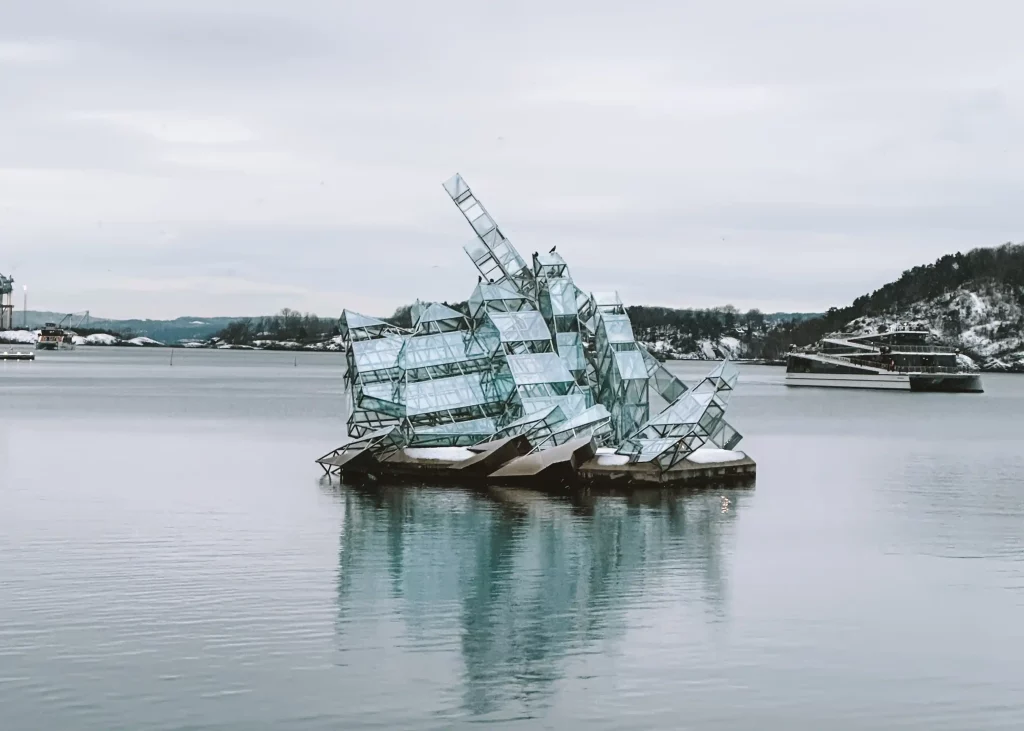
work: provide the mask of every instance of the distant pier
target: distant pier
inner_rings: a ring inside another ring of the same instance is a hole
[[[31,361],[35,359],[35,352],[0,352],[0,361]]]

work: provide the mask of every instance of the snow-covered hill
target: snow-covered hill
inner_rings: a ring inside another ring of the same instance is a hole
[[[984,370],[1024,372],[1024,292],[1004,284],[988,283],[962,286],[935,298],[916,302],[896,313],[857,318],[849,323],[843,331],[856,334],[868,334],[901,329],[918,329],[931,331],[937,336],[957,345]]]

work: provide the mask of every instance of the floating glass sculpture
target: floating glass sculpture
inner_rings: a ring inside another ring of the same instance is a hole
[[[464,249],[480,274],[463,312],[439,303],[417,303],[412,309],[412,329],[405,329],[377,319],[345,310],[340,327],[346,345],[349,448],[366,450],[381,460],[405,447],[470,446],[524,434],[536,452],[582,436],[592,436],[600,446],[613,446],[631,462],[646,462],[667,471],[705,444],[732,450],[742,436],[723,420],[726,406],[739,374],[734,365],[725,361],[691,391],[636,340],[627,312],[617,293],[586,293],[575,285],[565,261],[555,250],[524,260],[459,174],[443,185],[477,235]],[[668,405],[651,417],[651,402],[655,396]]]

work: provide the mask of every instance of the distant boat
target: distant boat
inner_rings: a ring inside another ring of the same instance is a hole
[[[75,346],[74,341],[75,332],[63,329],[54,323],[50,322],[45,324],[40,333],[36,346],[36,350],[73,350]]]
[[[897,331],[874,335],[838,335],[825,338],[810,348],[790,352],[787,361],[786,385],[803,386],[923,391],[970,392],[981,393],[983,389],[980,376],[962,367],[956,348],[937,342],[929,331]]]

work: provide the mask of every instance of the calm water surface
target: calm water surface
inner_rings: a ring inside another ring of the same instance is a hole
[[[508,490],[477,494],[431,488],[360,490],[322,484],[313,459],[342,441],[340,355],[202,351],[152,351],[82,349],[0,369],[0,729],[123,729],[566,729],[1021,729],[1024,718],[1024,377],[989,375],[984,396],[785,389],[781,369],[746,367],[729,418],[760,465],[756,489],[713,494],[652,494],[639,499],[567,500]],[[672,364],[691,382],[708,364]]]

